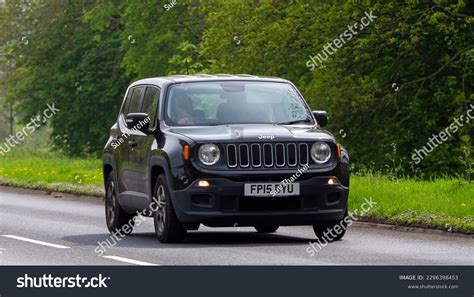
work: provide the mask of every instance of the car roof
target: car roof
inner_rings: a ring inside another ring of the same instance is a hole
[[[239,74],[235,75],[227,74],[216,74],[212,75],[208,74],[196,74],[194,75],[177,75],[161,77],[148,78],[139,80],[131,84],[130,87],[138,85],[148,84],[162,86],[165,84],[176,83],[194,82],[215,81],[255,81],[278,82],[282,82],[289,83],[289,81],[281,78],[275,77],[257,76],[245,74]]]

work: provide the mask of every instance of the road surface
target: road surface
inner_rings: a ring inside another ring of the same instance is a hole
[[[190,232],[185,242],[181,244],[162,244],[155,238],[152,219],[147,219],[134,230],[133,234],[122,239],[114,246],[108,249],[100,256],[95,252],[99,242],[112,241],[105,226],[103,202],[100,198],[68,195],[63,194],[59,199],[40,191],[23,190],[0,187],[0,265],[439,265],[474,265],[474,240],[472,236],[441,234],[419,233],[381,229],[359,224],[351,226],[343,240],[328,244],[312,256],[307,251],[310,241],[314,241],[314,235],[311,227],[281,227],[276,234],[258,234],[251,228],[212,228],[202,227],[197,231]]]

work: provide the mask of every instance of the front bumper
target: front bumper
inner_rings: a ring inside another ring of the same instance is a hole
[[[178,218],[183,224],[191,224],[200,223],[210,226],[252,226],[258,224],[291,225],[310,225],[325,221],[339,220],[343,218],[346,211],[349,189],[339,182],[334,185],[328,185],[328,178],[338,179],[334,176],[319,176],[308,179],[295,181],[300,185],[300,195],[285,197],[244,197],[244,182],[223,178],[206,178],[211,186],[202,188],[197,186],[198,179],[185,189],[172,191],[173,204]]]

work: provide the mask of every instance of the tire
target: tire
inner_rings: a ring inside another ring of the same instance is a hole
[[[279,226],[271,225],[256,225],[254,227],[258,233],[272,233],[276,232],[279,228]]]
[[[315,234],[319,240],[323,240],[324,239],[329,242],[341,240],[344,236],[346,232],[347,228],[347,224],[344,220],[347,216],[347,210],[345,215],[343,219],[337,221],[327,222],[322,223],[313,225],[313,229]],[[335,232],[334,227],[339,224],[342,228],[342,232],[339,233],[339,234]],[[333,230],[331,233],[327,232],[329,230],[327,229]],[[326,237],[324,234],[326,231]]]
[[[157,204],[153,207],[155,211],[153,215],[154,219],[155,232],[159,241],[163,243],[178,243],[183,241],[186,236],[187,231],[179,221],[176,215],[172,204],[171,199],[164,175],[161,174],[156,181],[153,193],[153,202]]]
[[[133,215],[128,214],[120,205],[117,196],[115,184],[113,176],[114,176],[112,171],[108,176],[106,182],[105,207],[105,214],[107,227],[110,233],[114,233],[118,231],[125,234],[129,234],[133,231],[134,225]],[[129,225],[128,231],[123,229],[124,225]]]

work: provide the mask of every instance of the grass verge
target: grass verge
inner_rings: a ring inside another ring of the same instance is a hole
[[[98,196],[103,196],[103,181],[101,167],[101,161],[97,159],[75,159],[52,153],[39,152],[14,151],[4,156],[0,156],[0,185],[6,186],[21,187],[33,189],[40,189],[60,192]]]
[[[417,181],[409,179],[401,179],[393,181],[387,177],[379,175],[371,175],[369,176],[355,176],[351,178],[350,199],[350,209],[359,211],[359,215],[365,220],[391,224],[418,227],[423,227],[465,233],[474,233],[474,208],[473,204],[474,192],[474,184],[461,179],[438,179],[431,181]],[[371,197],[376,204],[368,212],[360,214],[360,209],[365,199]]]
[[[401,179],[393,181],[383,175],[369,175],[367,176],[353,176],[351,180],[350,199],[350,209],[362,220],[399,225],[431,228],[466,233],[474,233],[474,184],[460,179],[439,179],[431,181],[417,181],[409,179]],[[0,185],[38,189],[103,197],[103,182],[101,170],[101,161],[96,159],[74,159],[51,153],[25,152],[17,151],[0,158]],[[361,208],[365,200],[370,198],[376,204],[365,212]]]

